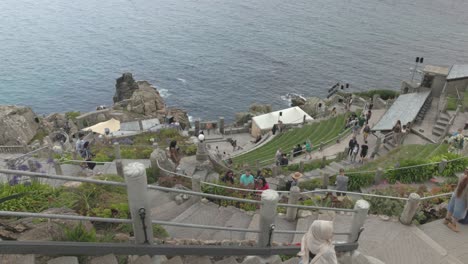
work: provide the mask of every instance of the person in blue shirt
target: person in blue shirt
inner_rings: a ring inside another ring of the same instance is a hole
[[[240,178],[240,182],[241,186],[251,189],[253,188],[254,184],[254,176],[252,175],[250,170],[246,170],[244,174],[242,174]]]

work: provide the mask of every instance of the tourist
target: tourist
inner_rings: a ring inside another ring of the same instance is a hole
[[[272,135],[275,135],[277,130],[278,129],[277,124],[274,124],[272,128]]]
[[[280,133],[282,133],[284,128],[283,123],[282,121],[278,121],[278,125],[277,126],[279,134]]]
[[[255,140],[251,141],[251,143],[256,144],[261,141],[262,137],[262,136],[260,133],[256,138]]]
[[[351,162],[353,162],[353,164],[356,160],[357,155],[358,157],[360,147],[358,143],[356,143],[353,148],[353,150],[351,156]]]
[[[246,188],[251,189],[254,187],[254,177],[251,173],[251,170],[247,169],[244,174],[241,175],[240,180],[240,185]]]
[[[347,155],[350,156],[351,156],[352,153],[355,145],[357,144],[357,141],[355,136],[353,136],[353,138],[349,141],[348,148],[349,148],[348,151]]]
[[[403,144],[403,142],[406,136],[409,132],[409,130],[408,130],[406,125],[403,125],[401,132],[401,133],[400,143],[398,144]]]
[[[360,123],[358,119],[354,122],[353,128],[352,126],[354,137],[358,137],[357,136],[359,133],[361,128],[359,124]]]
[[[364,163],[366,159],[368,152],[368,148],[369,148],[367,144],[369,143],[366,141],[363,142],[365,143],[361,145],[360,159],[360,163]]]
[[[295,148],[293,150],[293,157],[295,157],[299,156],[302,152],[302,148],[300,144],[297,144]]]
[[[280,166],[287,166],[289,162],[289,161],[286,154],[284,152],[281,157],[280,164]]]
[[[336,254],[332,240],[333,236],[333,221],[317,220],[313,221],[306,234],[302,237],[301,244],[301,250],[298,254],[299,257],[301,257],[300,264],[338,264]]]
[[[312,158],[311,151],[312,153],[312,143],[311,145],[310,140],[306,140],[308,141],[304,142],[305,146],[305,149],[306,153],[304,158],[305,160],[308,156],[310,161]]]
[[[276,165],[279,166],[281,162],[282,154],[282,150],[283,149],[279,148],[276,153],[275,156],[276,161]]]
[[[371,110],[368,110],[367,114],[366,115],[366,123],[370,123],[369,122],[371,118],[372,114]]]
[[[336,187],[337,193],[336,191],[337,196],[344,196],[347,194],[342,192],[348,191],[347,190],[347,187],[349,179],[348,177],[344,175],[344,170],[343,168],[339,170],[339,174],[336,178]]]
[[[78,140],[77,140],[75,145],[77,154],[81,157],[84,157],[83,149],[84,139],[83,141],[84,135],[83,133],[79,133],[78,136]]]
[[[291,175],[291,179],[287,181],[286,185],[286,189],[288,192],[291,188],[292,187],[297,186],[297,187],[299,186],[299,182],[298,181],[303,175],[303,174],[299,172],[295,172],[295,173]]]
[[[85,141],[82,148],[83,158],[84,158],[86,162],[85,164],[88,169],[92,171],[93,171],[94,167],[95,169],[96,163],[91,161],[94,156],[91,151],[89,141]]]
[[[447,207],[447,214],[445,218],[444,223],[448,225],[449,228],[455,232],[459,232],[457,224],[458,221],[463,219],[466,217],[468,208],[468,167],[464,170],[464,174],[459,180],[456,188],[450,199],[449,203]]]
[[[169,150],[170,155],[170,159],[171,159],[175,166],[174,168],[174,172],[176,171],[178,166],[179,166],[180,160],[178,153],[177,141],[176,140],[172,140],[170,143]]]
[[[261,191],[261,192],[270,188],[265,178],[264,177],[260,177],[255,180],[255,190],[257,190]]]
[[[364,128],[363,131],[363,140],[366,141],[367,141],[367,139],[371,131],[369,124],[367,123]]]
[[[228,170],[225,175],[221,179],[222,182],[227,183],[233,184],[235,183],[235,179],[234,174],[232,170]]]
[[[401,125],[401,121],[399,120],[398,119],[395,125],[392,129],[393,133],[393,139],[395,146],[399,146],[400,142],[402,126]]]

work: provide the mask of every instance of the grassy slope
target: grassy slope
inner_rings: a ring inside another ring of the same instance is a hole
[[[345,118],[343,114],[330,119],[304,126],[305,127],[290,130],[277,136],[260,148],[234,158],[234,163],[240,164],[245,163],[254,164],[257,159],[261,161],[274,158],[275,153],[279,147],[284,151],[291,151],[295,145],[304,143],[308,139],[310,139],[314,148],[316,148],[321,142],[325,142],[337,136],[342,130],[343,132]]]

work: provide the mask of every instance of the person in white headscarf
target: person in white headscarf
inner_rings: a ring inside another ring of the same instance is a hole
[[[305,264],[338,264],[335,251],[334,246],[332,242],[333,232],[333,222],[331,221],[317,220],[313,222],[308,231],[303,237],[301,243],[301,251],[297,254],[302,258],[300,263]]]

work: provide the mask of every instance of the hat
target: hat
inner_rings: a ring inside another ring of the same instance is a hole
[[[303,176],[303,174],[299,172],[295,172],[292,176],[293,179],[297,180]]]

